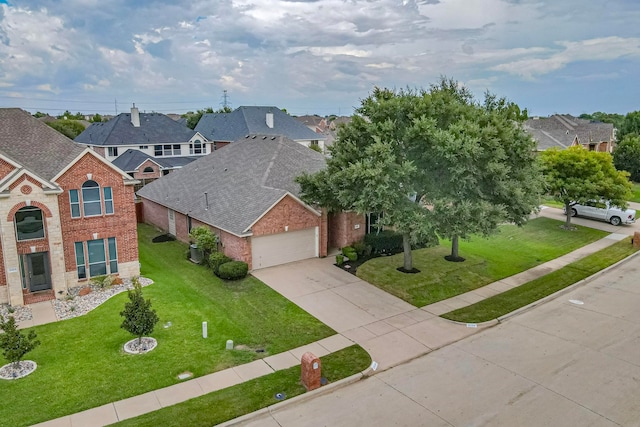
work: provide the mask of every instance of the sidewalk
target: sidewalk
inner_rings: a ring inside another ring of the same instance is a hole
[[[196,397],[229,387],[266,375],[298,365],[303,354],[310,350],[315,356],[321,357],[353,345],[355,343],[338,334],[307,345],[245,364],[220,371],[167,387],[74,414],[37,424],[42,427],[98,427],[114,423],[177,404]]]
[[[438,316],[449,311],[469,305],[542,276],[628,237],[624,234],[613,233],[602,239],[549,262],[467,293],[420,308],[416,308],[341,270],[332,268],[328,259],[314,259],[258,271],[254,275],[286,297],[339,332],[331,337],[285,352],[137,396],[38,424],[48,427],[102,426],[157,410],[258,377],[299,364],[302,355],[308,350],[320,357],[357,343],[366,349],[383,370],[396,366],[474,334],[498,322],[471,326],[451,322]],[[33,304],[33,325],[56,321],[51,302]],[[303,291],[305,275],[311,276],[309,292]],[[278,271],[288,271],[290,276],[277,275]],[[318,268],[324,275],[314,274],[313,268]],[[300,277],[291,277],[297,270]]]

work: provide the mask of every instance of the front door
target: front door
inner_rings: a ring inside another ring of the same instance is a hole
[[[27,262],[27,269],[28,275],[29,291],[33,292],[51,289],[52,288],[50,275],[48,253],[46,252],[39,253],[26,254]]]

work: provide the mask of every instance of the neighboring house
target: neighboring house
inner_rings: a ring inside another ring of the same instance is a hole
[[[365,218],[351,213],[340,213],[327,216],[326,212],[305,203],[299,198],[299,185],[293,180],[304,172],[313,173],[326,167],[324,156],[282,136],[264,135],[253,135],[233,142],[227,147],[189,164],[179,170],[145,186],[137,193],[142,202],[144,221],[165,230],[184,242],[189,240],[188,233],[194,226],[207,225],[220,237],[220,249],[233,259],[246,261],[253,270],[313,257],[326,256],[329,247],[341,247],[361,239],[365,232]]]
[[[537,147],[538,151],[543,151],[547,149],[555,147],[563,149],[578,145],[583,147],[592,151],[612,152],[615,145],[615,131],[613,125],[608,123],[598,122],[577,118],[570,115],[560,115],[556,114],[546,118],[536,117],[527,120],[524,125],[524,129],[529,132],[537,143]]]
[[[216,148],[220,148],[225,145],[242,138],[254,135],[283,136],[305,146],[318,145],[324,153],[324,145],[325,137],[314,132],[302,123],[276,107],[270,106],[242,106],[229,113],[204,113],[194,129],[209,140],[214,142]]]
[[[0,220],[2,235],[0,247],[0,303],[19,305],[63,297],[70,288],[86,284],[91,277],[107,274],[117,274],[123,277],[131,277],[139,274],[137,235],[133,185],[137,182],[93,151],[74,142],[22,110],[15,108],[0,109]]]
[[[171,170],[178,169],[193,161],[197,160],[200,156],[169,157],[154,157],[141,151],[133,149],[128,149],[113,161],[112,163],[117,167],[139,181],[135,187],[135,191],[139,190],[140,188],[156,179],[169,173]]]
[[[301,122],[311,130],[316,133],[324,133],[329,127],[326,119],[317,115],[306,115],[302,116],[295,117],[295,119]]]
[[[183,123],[174,120],[166,115],[158,113],[140,113],[134,105],[129,113],[122,113],[107,122],[94,123],[74,139],[76,142],[88,146],[108,160],[112,162],[129,150],[136,150],[156,159],[172,159],[161,168],[163,174],[180,167],[186,162],[192,161],[194,157],[203,156],[210,153],[213,148],[212,143],[208,141],[199,133],[190,129]],[[141,171],[130,171],[132,176]],[[129,159],[125,159],[120,163],[129,163]]]

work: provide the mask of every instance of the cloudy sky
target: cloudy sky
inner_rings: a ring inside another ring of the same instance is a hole
[[[0,0],[0,107],[16,107],[56,114],[66,110],[105,114],[127,111],[134,102],[142,111],[183,112],[207,107],[220,108],[226,89],[230,106],[271,105],[286,109],[292,114],[349,115],[374,86],[394,88],[427,87],[443,74],[469,87],[479,98],[487,90],[514,101],[534,115],[601,111],[623,113],[640,109],[640,1],[634,0],[187,0]]]

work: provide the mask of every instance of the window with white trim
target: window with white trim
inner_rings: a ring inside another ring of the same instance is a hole
[[[198,139],[190,143],[190,153],[191,155],[196,154],[204,154],[204,149],[203,151],[204,146],[202,142]]]
[[[113,157],[117,157],[118,155],[118,147],[108,147],[108,156]]]
[[[82,185],[81,190],[73,189],[69,189],[69,198],[71,214],[72,218],[99,216],[103,214],[103,206],[105,215],[109,215],[114,213],[114,207],[112,187],[100,187],[98,183],[92,180],[87,180]]]
[[[118,267],[117,246],[115,237],[104,239],[91,240],[84,242],[74,242],[78,279],[83,279],[110,274],[114,274],[118,272]]]
[[[176,155],[176,156],[181,154],[181,149],[180,144],[166,144],[162,145],[154,145],[154,156],[158,157],[165,156],[171,156]]]

